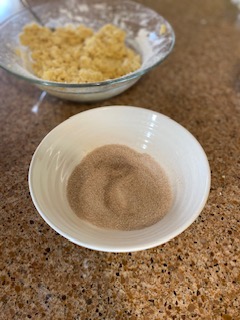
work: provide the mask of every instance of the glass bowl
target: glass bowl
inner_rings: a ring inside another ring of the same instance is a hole
[[[174,46],[175,38],[173,30],[170,24],[161,16],[156,12],[138,3],[127,0],[104,0],[100,2],[97,0],[73,0],[69,1],[61,0],[44,3],[33,8],[46,26],[51,27],[57,27],[69,24],[77,25],[82,24],[97,30],[107,23],[111,23],[125,30],[127,34],[126,41],[127,45],[139,53],[141,57],[141,67],[136,71],[119,78],[93,83],[63,83],[43,80],[36,76],[24,66],[24,63],[16,52],[16,48],[20,46],[19,39],[19,34],[25,25],[34,22],[34,20],[30,12],[25,9],[18,13],[12,16],[0,26],[0,66],[4,69],[15,75],[36,85],[36,86],[52,95],[69,100],[82,101],[94,101],[108,98],[120,94],[138,81],[141,76],[162,62],[169,54]]]

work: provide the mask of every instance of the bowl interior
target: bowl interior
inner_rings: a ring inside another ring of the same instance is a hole
[[[95,84],[69,84],[47,81],[37,78],[30,70],[27,63],[20,57],[16,53],[16,49],[19,45],[18,36],[24,26],[25,25],[34,21],[31,15],[26,9],[8,19],[0,28],[0,39],[1,43],[0,50],[0,64],[2,67],[16,75],[40,85],[54,86],[66,88],[83,87],[99,86],[105,84],[126,81],[130,79],[138,77],[165,59],[171,51],[174,44],[174,33],[169,23],[156,12],[140,4],[127,0],[120,1],[116,0],[105,0],[101,2],[97,0],[73,0],[71,1],[60,0],[56,1],[49,1],[39,6],[33,7],[46,26],[54,27],[62,26],[70,23],[74,25],[84,24],[97,30],[107,23],[112,23],[127,31],[127,44],[139,52],[142,58],[142,64],[141,68],[131,74],[117,79],[105,81]]]
[[[35,206],[44,219],[52,228],[71,241],[82,246],[98,250],[114,252],[123,252],[140,250],[150,248],[165,243],[186,229],[199,215],[207,199],[210,186],[210,171],[206,156],[202,148],[193,136],[188,131],[171,119],[161,114],[144,109],[133,107],[116,106],[99,108],[83,112],[70,118],[58,126],[49,133],[38,147],[34,155],[30,166],[29,177],[30,192]],[[147,152],[165,169],[172,187],[174,198],[172,208],[163,219],[154,225],[141,230],[131,231],[116,231],[100,229],[79,219],[71,209],[66,198],[66,189],[68,178],[74,168],[88,152],[102,145],[115,143],[126,145],[140,152]]]

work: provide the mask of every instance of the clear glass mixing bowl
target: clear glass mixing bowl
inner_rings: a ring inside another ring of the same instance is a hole
[[[29,11],[25,9],[18,13],[12,16],[0,26],[0,67],[17,76],[34,84],[41,89],[55,96],[66,99],[78,101],[94,101],[109,98],[121,93],[137,82],[141,76],[163,61],[169,54],[174,46],[175,38],[173,30],[170,24],[161,16],[156,12],[138,3],[127,0],[104,0],[100,2],[97,0],[59,0],[44,3],[33,8],[46,26],[53,27],[63,26],[70,23],[74,25],[83,24],[97,30],[107,23],[111,23],[125,30],[127,34],[126,41],[128,45],[139,53],[142,60],[142,64],[140,68],[134,72],[118,78],[95,83],[85,83],[79,84],[54,82],[41,79],[36,76],[25,66],[23,61],[20,56],[16,54],[16,48],[20,45],[18,37],[23,27],[27,24],[33,22],[33,18]]]

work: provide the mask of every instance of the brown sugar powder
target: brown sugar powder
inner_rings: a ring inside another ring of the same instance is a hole
[[[172,194],[169,182],[165,173],[158,163],[150,156],[145,153],[140,153],[126,146],[122,145],[112,144],[99,147],[88,154],[73,171],[69,179],[67,187],[67,197],[71,207],[76,214],[81,218],[97,226],[102,228],[122,230],[132,230],[141,229],[152,225],[160,220],[167,213],[171,206],[172,200]]]

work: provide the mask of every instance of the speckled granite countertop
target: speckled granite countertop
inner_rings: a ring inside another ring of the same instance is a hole
[[[0,319],[131,319],[240,319],[240,143],[240,22],[237,8],[228,0],[181,0],[141,1],[159,12],[168,19],[175,29],[177,41],[173,54],[160,66],[143,77],[141,81],[127,92],[110,100],[88,105],[62,101],[47,95],[38,108],[32,109],[41,93],[38,89],[0,70],[0,175],[1,218],[0,233],[1,240],[0,279]],[[171,117],[192,132],[204,147],[212,169],[212,187],[207,205],[197,220],[184,232],[169,243],[147,251],[125,254],[112,254],[91,251],[72,244],[48,227],[36,211],[29,195],[27,176],[31,156],[42,139],[50,130],[70,116],[90,108],[119,104],[134,105],[158,111]]]

